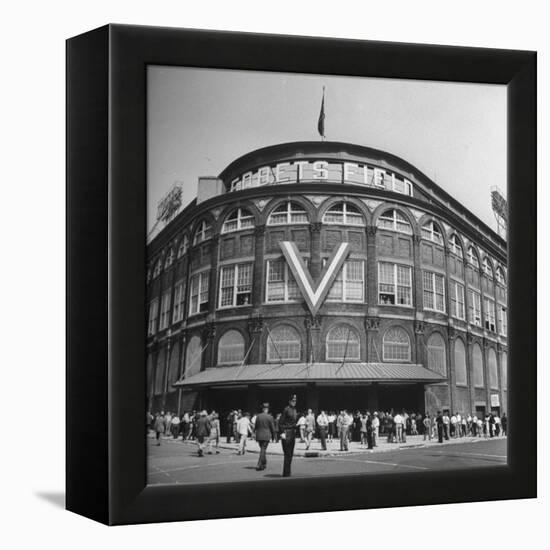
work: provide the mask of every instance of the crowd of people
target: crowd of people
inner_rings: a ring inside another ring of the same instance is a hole
[[[306,451],[310,448],[313,438],[319,441],[323,450],[327,450],[327,442],[339,441],[341,451],[349,450],[349,442],[356,442],[369,449],[377,447],[381,437],[389,443],[405,443],[407,436],[422,435],[424,440],[438,439],[440,441],[463,437],[491,437],[507,436],[507,418],[505,412],[501,417],[497,414],[490,413],[478,415],[443,412],[439,411],[435,415],[426,414],[389,411],[383,412],[357,411],[353,413],[346,410],[334,411],[321,410],[318,415],[309,409],[297,414],[296,431],[300,442],[305,444]],[[187,411],[180,416],[171,412],[158,412],[154,415],[147,413],[147,428],[155,433],[157,445],[161,445],[162,437],[181,438],[185,441],[196,441],[199,448],[199,455],[203,455],[206,446],[208,453],[219,452],[219,444],[222,431],[219,414],[214,410],[210,411]],[[236,408],[225,417],[223,433],[227,443],[235,442],[239,445],[237,454],[245,454],[247,439],[254,436],[257,415]],[[273,416],[274,429],[271,438],[271,442],[279,442],[281,433],[280,422],[282,412]]]

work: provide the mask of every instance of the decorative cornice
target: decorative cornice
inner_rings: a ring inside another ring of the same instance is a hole
[[[313,234],[313,232],[320,233],[323,226],[323,225],[321,222],[315,222],[310,224],[310,230]]]
[[[261,225],[259,225],[254,228],[254,234],[256,237],[260,237],[264,236],[266,228],[265,224]]]
[[[262,316],[258,315],[258,316],[248,319],[248,328],[249,334],[257,334],[262,332],[264,327],[264,321]]]
[[[416,320],[414,325],[414,329],[415,333],[420,335],[424,334],[426,328],[426,324],[424,321]]]
[[[320,315],[313,316],[309,315],[311,316],[306,317],[304,321],[305,327],[309,330],[321,330],[322,318]]]
[[[376,235],[378,227],[374,225],[367,225],[366,229],[367,235],[372,236],[372,237]]]
[[[378,331],[380,326],[380,318],[378,317],[365,317],[365,329],[368,331]]]

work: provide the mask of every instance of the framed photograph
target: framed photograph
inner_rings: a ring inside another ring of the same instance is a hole
[[[110,525],[536,497],[536,54],[532,52],[110,25],[67,40],[67,509]]]

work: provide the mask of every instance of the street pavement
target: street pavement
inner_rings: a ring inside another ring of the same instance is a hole
[[[320,444],[315,440],[307,453],[304,444],[297,441],[292,468],[292,477],[311,477],[333,475],[370,474],[490,467],[507,465],[507,438],[462,438],[452,439],[441,444],[437,442],[423,442],[422,436],[409,436],[404,444],[390,444],[381,440],[379,447],[370,451],[356,443],[350,444],[350,451],[339,451],[339,443],[334,441],[325,452],[320,452]],[[164,438],[160,447],[156,445],[154,439],[149,437],[148,484],[176,484],[281,479],[283,457],[280,443],[270,443],[268,450],[268,462],[266,470],[259,472],[255,470],[258,458],[257,445],[253,440],[248,440],[246,455],[237,455],[235,444],[223,443],[217,451],[199,458],[195,442]]]

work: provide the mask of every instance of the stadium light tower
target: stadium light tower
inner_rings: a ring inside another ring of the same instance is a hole
[[[492,207],[497,223],[497,232],[502,238],[506,239],[507,235],[507,225],[508,215],[507,202],[498,186],[491,186],[491,193]]]
[[[175,182],[172,187],[158,203],[156,221],[154,225],[151,229],[148,235],[148,240],[150,239],[160,223],[167,225],[177,214],[181,208],[182,204],[182,182]]]

